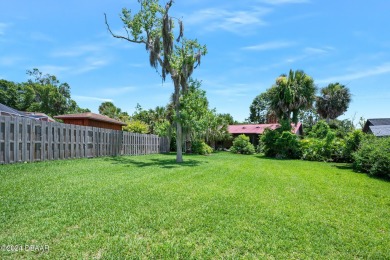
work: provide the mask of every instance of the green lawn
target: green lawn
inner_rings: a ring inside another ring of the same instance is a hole
[[[111,259],[128,258],[252,258],[275,259],[390,259],[390,183],[361,174],[355,173],[346,166],[314,162],[265,159],[260,156],[248,156],[219,153],[208,156],[185,156],[185,163],[178,165],[174,163],[175,155],[160,155],[56,161],[28,164],[0,165],[0,247],[0,259],[12,259],[38,257],[50,259],[91,258]],[[48,251],[28,251],[8,252],[3,245],[24,245],[50,246]]]

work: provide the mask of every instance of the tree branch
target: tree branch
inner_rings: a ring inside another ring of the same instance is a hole
[[[127,41],[134,43],[138,43],[138,44],[142,43],[147,44],[146,42],[132,39],[130,38],[128,32],[126,28],[126,31],[128,35],[128,37],[123,36],[114,34],[110,28],[109,24],[108,23],[106,13],[104,13],[105,19],[105,23],[107,27],[108,30],[113,37],[126,40]]]

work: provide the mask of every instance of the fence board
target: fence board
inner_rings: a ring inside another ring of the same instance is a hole
[[[0,164],[6,164],[18,162],[30,162],[60,159],[87,158],[105,156],[132,155],[139,155],[169,152],[169,143],[168,138],[151,135],[125,132],[114,130],[65,124],[40,121],[36,121],[28,118],[0,116]]]

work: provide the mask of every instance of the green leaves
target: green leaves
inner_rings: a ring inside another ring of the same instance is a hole
[[[348,108],[351,101],[351,95],[349,89],[343,85],[339,83],[332,83],[327,86],[321,89],[321,95],[316,98],[316,107],[318,112],[322,118],[327,119],[334,119],[343,114]]]
[[[307,75],[302,71],[302,70],[290,71],[288,76],[282,75],[276,79],[275,85],[270,89],[271,101],[271,108],[275,111],[279,118],[290,121],[290,120],[296,123],[298,119],[298,114],[300,110],[307,109],[311,107],[313,102],[315,98],[316,87],[315,87],[313,79]]]

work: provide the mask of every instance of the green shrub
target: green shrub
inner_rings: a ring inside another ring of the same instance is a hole
[[[275,144],[278,151],[276,155],[277,158],[289,158],[294,159],[299,158],[301,154],[300,149],[300,144],[297,136],[294,134],[288,131],[284,131],[277,139]]]
[[[277,157],[275,156],[279,153],[278,152],[276,145],[275,145],[277,140],[280,136],[280,134],[278,130],[274,130],[266,129],[263,134],[260,138],[259,146],[260,146],[263,153],[268,157]]]
[[[351,154],[354,160],[353,166],[355,170],[368,173],[373,176],[378,176],[382,177],[385,176],[390,177],[390,137],[384,138],[378,138],[369,135],[361,141],[360,148],[355,152]]]
[[[230,151],[234,153],[247,154],[253,154],[255,153],[255,149],[253,145],[254,144],[251,144],[248,137],[243,134],[235,138],[233,142],[233,146],[231,147]]]
[[[289,131],[281,131],[282,129],[281,128],[274,130],[269,130],[268,128],[260,138],[260,142],[259,146],[264,154],[269,157],[283,158],[290,158],[292,159],[299,158],[301,154],[300,148],[300,144],[297,136]]]
[[[311,131],[308,135],[309,137],[314,138],[324,139],[331,130],[331,129],[327,123],[325,122],[327,121],[320,120],[322,121],[319,121],[312,127]]]
[[[316,138],[308,138],[300,141],[301,147],[302,159],[312,161],[327,161],[340,162],[344,161],[345,140],[337,138],[333,131],[329,131],[326,136],[322,139]]]
[[[313,161],[327,161],[326,155],[325,157],[324,155],[324,151],[323,146],[324,148],[324,141],[320,139],[312,138],[307,138],[302,140],[301,141],[301,149],[302,157],[300,157],[304,160]]]
[[[348,162],[352,162],[353,160],[352,153],[358,150],[359,146],[365,135],[361,130],[355,130],[347,135],[345,141],[345,145],[343,157],[344,157],[344,161]]]
[[[203,141],[194,141],[191,146],[192,152],[192,153],[196,154],[205,155],[211,154],[213,151],[213,149]]]

